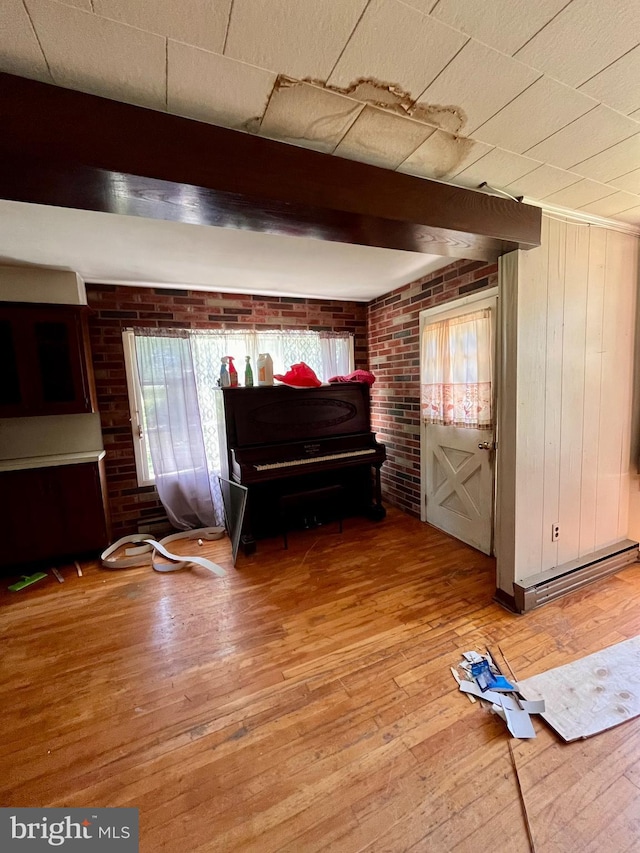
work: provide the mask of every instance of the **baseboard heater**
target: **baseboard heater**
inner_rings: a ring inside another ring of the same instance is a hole
[[[625,566],[638,560],[639,543],[626,539],[612,545],[542,573],[514,582],[514,598],[517,611],[523,613],[569,593],[608,575],[615,573]]]

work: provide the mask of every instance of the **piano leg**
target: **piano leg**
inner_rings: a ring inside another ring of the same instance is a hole
[[[380,465],[375,465],[375,502],[371,505],[367,514],[370,519],[378,522],[386,517],[386,511],[382,504],[381,486]]]
[[[252,534],[243,534],[240,541],[243,552],[246,557],[256,552],[256,541]]]

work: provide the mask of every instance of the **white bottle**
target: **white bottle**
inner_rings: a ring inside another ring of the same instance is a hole
[[[265,354],[259,354],[257,362],[257,384],[260,386],[269,386],[273,385],[273,364],[271,356],[267,353]]]

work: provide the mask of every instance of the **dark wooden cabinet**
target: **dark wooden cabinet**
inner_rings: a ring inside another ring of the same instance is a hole
[[[0,473],[0,514],[3,530],[0,566],[5,569],[25,563],[67,558],[104,549],[110,540],[108,517],[104,500],[101,462],[91,462],[3,472]]]
[[[80,306],[0,303],[0,417],[10,417],[80,413],[94,411],[95,396],[88,346],[87,309]]]

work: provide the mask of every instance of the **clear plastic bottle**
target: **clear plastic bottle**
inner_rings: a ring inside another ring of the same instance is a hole
[[[269,386],[273,385],[273,363],[270,354],[267,353],[263,354],[259,354],[257,363],[258,375],[258,386]]]
[[[245,367],[244,383],[245,387],[253,387],[253,373],[252,368],[250,362],[250,356],[246,356],[245,359],[246,362]]]
[[[229,387],[230,382],[229,373],[227,367],[227,357],[222,357],[221,362],[219,383],[220,387]]]

